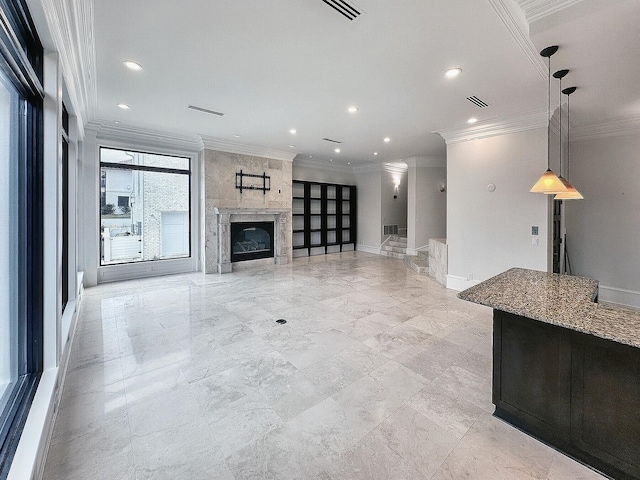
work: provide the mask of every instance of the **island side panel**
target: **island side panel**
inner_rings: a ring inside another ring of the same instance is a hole
[[[496,415],[546,441],[561,447],[570,442],[571,353],[570,332],[563,328],[494,309],[494,359],[493,402],[496,406]]]
[[[615,479],[640,478],[640,349],[580,333],[574,332],[573,337],[572,375],[573,379],[572,394],[572,443],[579,449],[596,458],[589,462],[597,468],[610,473]]]

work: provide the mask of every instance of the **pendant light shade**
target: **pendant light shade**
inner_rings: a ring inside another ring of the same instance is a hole
[[[568,191],[562,182],[558,177],[550,168],[550,99],[551,71],[550,66],[551,56],[557,52],[559,46],[551,46],[544,49],[540,52],[540,55],[548,59],[548,100],[547,131],[547,165],[547,169],[530,190],[531,193],[539,193],[550,194],[565,193]]]
[[[562,191],[566,192],[567,189],[557,175],[551,170],[547,169],[536,183],[529,192],[535,193],[554,194]]]
[[[576,91],[576,87],[570,87],[563,90],[561,92],[567,95],[567,121],[568,125],[567,132],[567,158],[566,162],[567,166],[567,177],[569,177],[570,144],[569,140],[570,122],[570,95]],[[569,200],[576,199],[574,200],[584,199],[583,195],[576,189],[567,181],[568,192],[556,194],[554,198],[556,200]]]

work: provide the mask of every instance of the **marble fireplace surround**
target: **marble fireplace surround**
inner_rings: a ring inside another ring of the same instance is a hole
[[[231,223],[242,222],[274,222],[274,263],[278,265],[287,264],[293,247],[289,244],[287,231],[291,214],[291,209],[257,208],[224,208],[214,207],[216,221],[218,245],[217,266],[219,273],[230,273],[232,269],[231,254]],[[262,260],[252,260],[258,262]]]

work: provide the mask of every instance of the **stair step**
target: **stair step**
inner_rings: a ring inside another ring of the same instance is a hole
[[[407,246],[406,240],[405,242],[402,242],[393,240],[389,240],[386,245],[390,245],[390,246],[406,248]]]
[[[420,274],[428,274],[429,266],[428,258],[423,257],[425,256],[415,255],[417,256],[409,256],[405,257],[405,261],[411,269],[415,271]]]
[[[380,253],[384,256],[393,257],[403,259],[407,256],[406,255],[402,253],[393,252],[393,251],[382,250]]]
[[[406,248],[404,247],[392,246],[387,244],[382,247],[382,250],[385,251],[399,253],[406,254]]]

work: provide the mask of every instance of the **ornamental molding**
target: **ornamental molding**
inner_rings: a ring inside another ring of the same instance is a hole
[[[59,55],[60,65],[71,104],[78,119],[80,137],[84,137],[84,124],[93,119],[97,108],[97,82],[94,25],[94,0],[41,0],[45,17],[54,45]]]
[[[204,148],[201,138],[195,135],[191,136],[174,134],[122,125],[121,124],[115,125],[108,123],[95,121],[87,123],[86,130],[95,135],[96,140],[100,140],[110,142],[117,145],[127,145],[154,151],[163,150],[161,151],[171,150],[181,152],[188,152],[192,154],[200,152]]]
[[[448,129],[437,130],[432,132],[438,134],[444,139],[447,144],[459,143],[459,142],[521,132],[538,128],[547,127],[547,109],[533,111],[526,113],[477,123],[472,126],[467,125]]]
[[[354,167],[337,164],[318,161],[315,161],[298,156],[293,160],[294,167],[299,166],[321,170],[328,171],[335,171],[347,173],[354,173]]]
[[[541,19],[554,14],[582,2],[584,0],[514,0],[518,5],[525,15],[526,20],[529,25]]]
[[[576,127],[572,127],[571,134],[571,141],[578,141],[599,138],[612,137],[631,134],[640,134],[640,117],[625,117],[627,118],[609,119],[597,124],[593,124]]]
[[[403,160],[407,165],[409,167],[431,167],[446,168],[446,157],[430,156],[413,156],[415,157],[410,157]]]
[[[548,75],[548,68],[529,36],[529,26],[531,22],[527,23],[528,19],[524,15],[523,11],[514,6],[512,0],[489,0],[489,2],[498,16],[505,26],[507,30],[537,71],[541,78],[546,80]],[[520,3],[527,0],[520,0]],[[549,0],[545,1],[549,4]]]
[[[293,152],[274,149],[259,147],[236,143],[209,136],[201,135],[199,136],[205,149],[259,157],[275,159],[285,161],[292,162],[297,154]]]

